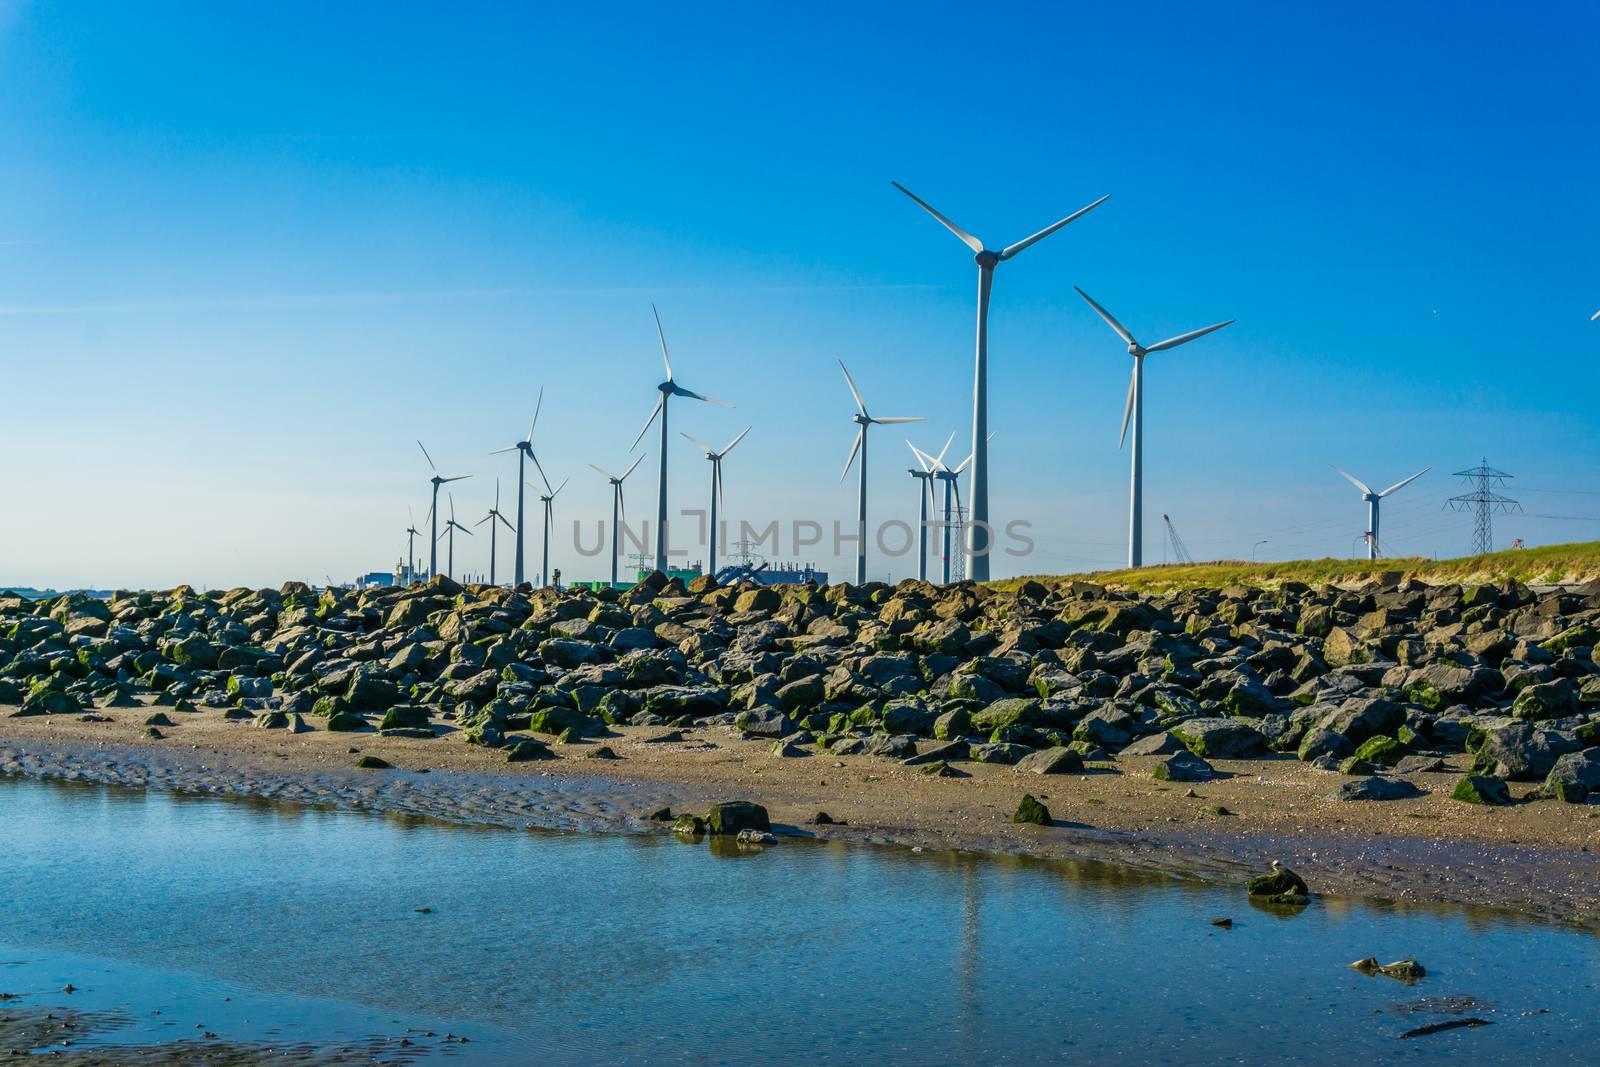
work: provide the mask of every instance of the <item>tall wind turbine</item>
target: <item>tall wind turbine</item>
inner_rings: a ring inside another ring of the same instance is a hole
[[[630,449],[637,446],[658,415],[660,416],[660,443],[656,556],[656,570],[666,573],[667,568],[667,486],[668,402],[674,395],[731,408],[731,404],[705,396],[682,387],[675,382],[658,311],[652,303],[667,378],[657,386],[660,394],[656,405]]]
[[[953,441],[953,431],[937,458],[931,458],[916,448],[908,439],[906,443],[913,453],[920,469],[908,469],[908,473],[919,482],[919,548],[917,577],[919,581],[927,581],[927,549],[930,502],[934,499],[933,480],[946,452]]]
[[[408,539],[408,561],[407,584],[415,583],[415,569],[414,538],[421,533],[415,528],[414,513],[408,505],[408,516],[410,520],[406,532]]]
[[[489,522],[491,526],[491,553],[489,571],[489,585],[496,585],[497,538],[497,528],[494,524],[496,519],[515,533],[517,532],[499,510],[500,494],[499,481],[497,477],[495,502],[484,517],[473,525],[480,526],[485,522]]]
[[[952,494],[956,508],[961,505],[959,482],[960,475],[974,459],[972,453],[953,469],[942,461],[943,451],[940,457],[931,457],[919,450],[914,449],[922,460],[927,461],[934,469],[934,478],[944,483],[944,492],[942,530],[942,583],[948,585],[951,579],[952,519]]]
[[[437,505],[437,494],[440,486],[447,483],[472,477],[471,475],[446,478],[440,476],[436,466],[419,439],[418,444],[433,471],[430,481],[432,488],[430,511],[430,566],[429,571],[430,581],[437,573],[437,544],[438,540]]]
[[[551,490],[547,478],[545,481],[546,493],[539,495],[543,505],[543,547],[541,584],[547,587],[550,583],[549,554],[551,528],[553,520],[552,501],[570,479],[563,479],[561,484]]]
[[[867,450],[866,433],[872,424],[899,424],[926,421],[920,417],[873,417],[869,415],[859,391],[841,360],[839,364],[858,409],[852,419],[859,427],[851,450],[841,475],[841,481],[846,477],[859,452],[861,461],[858,477],[858,546],[855,583],[864,584],[866,580],[866,550]]]
[[[1128,564],[1130,568],[1142,567],[1142,539],[1143,359],[1148,354],[1172,349],[1227,326],[1236,320],[1229,320],[1173,337],[1148,347],[1140,345],[1121,323],[1080,288],[1075,288],[1079,294],[1126,344],[1133,362],[1118,448],[1126,441],[1131,420],[1133,431],[1131,474]]]
[[[453,506],[453,493],[449,496],[450,512],[450,517],[446,524],[446,534],[448,538],[447,565],[447,577],[453,578],[453,536],[455,531],[459,530],[470,536],[472,531],[456,521]]]
[[[894,181],[894,186],[919,205],[972,250],[979,269],[979,277],[973,417],[973,457],[971,492],[971,520],[972,578],[981,582],[989,579],[990,532],[988,476],[987,347],[988,312],[994,271],[997,264],[1008,259],[1079,218],[1109,198],[1109,194],[1025,239],[997,251],[987,249],[980,240],[966,232],[903,186]]]
[[[524,439],[506,448],[495,450],[494,455],[517,450],[519,455],[517,512],[514,572],[514,585],[521,585],[525,580],[524,555],[524,495],[526,483],[525,474],[525,461],[531,460],[544,476],[538,460],[532,449],[532,439],[542,404],[543,387],[541,387],[528,433]]]
[[[1364,483],[1347,472],[1335,466],[1332,468],[1347,480],[1361,492],[1368,505],[1369,510],[1368,529],[1366,536],[1369,560],[1377,560],[1379,553],[1379,504],[1382,499],[1394,493],[1431,470],[1431,465],[1380,492],[1374,492]]]
[[[717,537],[718,533],[718,518],[723,495],[722,486],[721,461],[748,433],[752,427],[746,426],[725,448],[718,452],[703,442],[686,434],[681,435],[701,449],[712,465],[712,477],[710,507],[710,524],[708,560],[706,573],[714,579],[716,574]]]
[[[622,522],[625,522],[625,507],[623,497],[623,482],[637,468],[644,458],[641,453],[620,477],[592,463],[588,465],[607,479],[613,490],[613,519],[611,529],[611,583],[614,587],[618,584],[619,534]]]

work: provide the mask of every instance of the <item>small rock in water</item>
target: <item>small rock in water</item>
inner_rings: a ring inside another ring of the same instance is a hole
[[[646,816],[650,821],[665,822],[670,822],[673,818],[673,814],[670,807],[662,807],[653,811]]]
[[[766,845],[776,844],[777,840],[776,836],[767,831],[751,829],[745,829],[738,832],[735,840],[741,844]]]
[[[1225,928],[1231,928],[1233,925],[1233,920],[1228,917],[1217,917],[1209,920],[1210,925]]]
[[[431,914],[433,911],[432,907],[426,906],[415,908],[416,912],[420,914]]]
[[[1275,865],[1273,871],[1251,878],[1247,884],[1247,893],[1252,897],[1265,899],[1267,903],[1286,904],[1304,904],[1309,902],[1309,888],[1300,876],[1288,868]]]
[[[1419,1037],[1460,1028],[1474,1028],[1491,1025],[1491,1020],[1474,1017],[1468,1017],[1429,1024],[1406,1031],[1398,1035],[1399,1040]]]

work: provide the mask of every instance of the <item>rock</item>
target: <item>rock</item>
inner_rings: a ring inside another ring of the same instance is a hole
[[[326,726],[327,730],[335,732],[348,732],[366,729],[369,725],[364,717],[349,711],[342,711],[329,716]]]
[[[429,708],[425,705],[415,704],[392,704],[386,708],[379,726],[379,730],[389,730],[402,727],[415,729],[428,728],[430,724]]]
[[[371,755],[360,755],[356,761],[355,766],[362,769],[389,769],[393,766],[383,759],[379,757]]]
[[[1396,739],[1385,735],[1376,735],[1369,738],[1358,747],[1354,754],[1355,758],[1374,765],[1389,766],[1399,761],[1406,753],[1406,746]]]
[[[877,756],[900,760],[914,757],[916,753],[916,739],[908,735],[892,736],[876,734],[865,739],[860,751],[861,755]]]
[[[709,833],[716,835],[733,835],[744,829],[770,831],[771,827],[767,811],[762,805],[746,801],[734,801],[715,804],[706,815],[705,822]]]
[[[1512,801],[1505,781],[1497,777],[1482,775],[1467,775],[1460,780],[1451,793],[1451,799],[1467,803],[1491,806],[1503,806],[1510,805]]]
[[[1600,792],[1600,748],[1590,748],[1577,753],[1570,753],[1559,758],[1547,777],[1540,791],[1542,796],[1570,803],[1585,803],[1591,793]]]
[[[156,712],[147,717],[144,721],[144,725],[148,726],[165,727],[170,727],[175,725],[174,721],[162,712]]]
[[[1341,760],[1351,755],[1355,748],[1345,735],[1334,730],[1322,727],[1314,727],[1306,733],[1297,749],[1298,759],[1309,762],[1326,757]]]
[[[1081,774],[1085,766],[1080,755],[1074,750],[1061,746],[1030,752],[1015,764],[1018,771],[1048,775],[1067,774]]]
[[[955,777],[956,773],[946,760],[939,760],[920,767],[918,773],[925,776],[936,777]]]
[[[1155,778],[1162,781],[1183,782],[1201,782],[1213,780],[1217,775],[1216,771],[1206,760],[1189,752],[1185,751],[1174,754],[1157,764],[1152,773]]]
[[[287,715],[280,711],[268,711],[256,716],[254,720],[255,727],[262,729],[286,729],[289,725],[289,720]]]
[[[1341,784],[1334,792],[1328,795],[1328,799],[1339,801],[1380,801],[1408,799],[1425,795],[1424,791],[1404,779],[1370,776]]]
[[[521,738],[505,746],[506,762],[511,763],[551,760],[560,758],[545,742],[532,738]]]
[[[815,825],[832,825],[836,824],[834,819],[825,811],[818,811],[811,820],[811,823]]]
[[[1181,742],[1169,732],[1162,732],[1137,739],[1118,751],[1118,758],[1168,755],[1187,750]]]
[[[743,829],[736,834],[736,842],[743,845],[758,845],[765,846],[777,843],[776,835],[766,831],[751,829]]]
[[[705,833],[706,828],[704,820],[700,816],[685,814],[677,817],[673,825],[673,831],[678,834],[689,835],[699,835]]]
[[[970,745],[968,755],[970,759],[979,763],[1015,764],[1034,750],[1027,746],[1010,743],[983,743]]]
[[[1394,766],[1395,773],[1402,775],[1418,773],[1433,773],[1446,771],[1449,769],[1445,761],[1437,757],[1422,755],[1408,755],[1399,760]]]
[[[1309,888],[1302,878],[1293,871],[1285,867],[1277,867],[1271,871],[1251,878],[1247,884],[1248,895],[1255,897],[1275,897],[1288,895],[1309,896]]]
[[[1032,824],[1046,826],[1050,824],[1052,818],[1047,808],[1030,794],[1024,794],[1016,810],[1011,817],[1012,823]]]
[[[1267,754],[1268,746],[1266,737],[1254,728],[1239,720],[1212,718],[1190,720],[1172,728],[1172,734],[1195,755],[1211,759],[1245,759]]]
[[[794,723],[788,716],[778,709],[770,706],[762,706],[740,712],[734,721],[738,728],[756,736],[774,738],[781,738],[794,731]]]

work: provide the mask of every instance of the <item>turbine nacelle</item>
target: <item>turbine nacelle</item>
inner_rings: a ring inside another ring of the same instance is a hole
[[[1001,261],[1001,255],[997,252],[986,249],[977,253],[974,258],[976,263],[982,268],[987,268],[991,269]]]

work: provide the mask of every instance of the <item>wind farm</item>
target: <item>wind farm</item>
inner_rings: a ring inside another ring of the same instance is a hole
[[[0,0],[0,341],[6,504],[0,535],[0,932],[0,1061],[147,1064],[1037,1064],[1580,1065],[1600,1042],[1591,977],[1600,909],[1600,495],[1600,413],[1588,390],[1600,328],[1593,123],[1600,11],[1567,2],[1508,11],[1275,7],[1241,17],[1189,5],[865,8],[459,5],[445,16],[405,5],[71,6]]]

